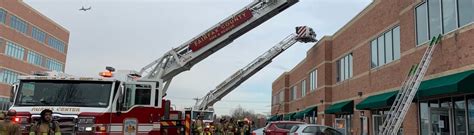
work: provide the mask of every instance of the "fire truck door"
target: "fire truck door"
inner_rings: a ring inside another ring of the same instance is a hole
[[[116,129],[112,128],[111,130],[120,131],[125,134],[146,134],[153,129],[153,122],[158,120],[158,116],[154,116],[154,114],[158,114],[158,108],[154,107],[155,93],[155,83],[149,82],[137,82],[135,83],[130,83],[124,84],[124,90],[121,96],[121,101],[117,105],[119,106],[116,114],[112,115],[111,121],[112,125],[116,125]]]

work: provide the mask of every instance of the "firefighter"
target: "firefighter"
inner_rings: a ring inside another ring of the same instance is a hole
[[[199,114],[195,123],[195,133],[199,135],[203,135],[204,131],[203,132],[204,128],[204,124],[202,120],[202,118]]]
[[[244,127],[244,131],[243,134],[246,135],[250,135],[251,129],[251,121],[247,120],[246,119]]]
[[[227,132],[226,131],[227,135],[235,135],[233,134],[237,131],[237,127],[236,126],[233,118],[229,118],[231,119],[225,124],[227,125],[225,125]]]
[[[33,124],[30,129],[30,135],[61,135],[61,134],[58,121],[53,121],[52,116],[53,113],[52,110],[46,109],[40,113],[40,119],[39,123],[38,121]]]
[[[250,130],[250,127],[249,122],[245,117],[245,119],[238,122],[239,123],[239,127],[238,134],[241,135],[248,135],[248,134]]]
[[[217,135],[223,135],[224,133],[224,127],[223,125],[225,121],[225,119],[220,119],[218,122],[217,120],[213,123],[215,123],[215,132],[213,132]]]
[[[16,115],[16,111],[12,110],[10,110],[6,113],[4,112],[0,112],[0,135],[21,135],[20,126],[12,122],[11,121],[11,117]]]

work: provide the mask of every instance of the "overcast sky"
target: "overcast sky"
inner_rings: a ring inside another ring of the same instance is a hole
[[[118,69],[127,69],[138,70],[152,61],[160,57],[172,48],[177,47],[252,2],[252,0],[23,0],[28,4],[64,27],[70,31],[70,36],[66,67],[66,73],[82,76],[96,76],[108,66],[112,66]],[[194,105],[194,98],[203,96],[239,69],[243,67],[287,36],[294,32],[294,26],[306,25],[312,27],[318,35],[318,39],[325,35],[332,35],[369,4],[373,0],[302,0],[298,3],[249,32],[214,54],[194,66],[190,71],[184,72],[175,77],[169,89],[167,98],[171,99],[173,105],[180,109]],[[240,105],[244,108],[258,113],[269,114],[271,99],[271,84],[282,73],[290,70],[306,56],[306,51],[315,44],[298,43],[279,56],[270,64],[241,85],[214,106],[217,115],[228,115],[232,109]],[[91,6],[92,10],[85,12],[77,10],[83,6],[87,7]]]

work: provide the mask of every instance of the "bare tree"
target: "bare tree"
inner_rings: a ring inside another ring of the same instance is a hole
[[[257,119],[257,115],[254,111],[250,110],[247,110],[243,108],[239,105],[239,106],[231,111],[231,117],[237,120],[244,120],[242,119],[246,118],[250,120],[252,120],[252,121]]]

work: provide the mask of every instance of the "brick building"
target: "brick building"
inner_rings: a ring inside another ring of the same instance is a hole
[[[418,63],[427,47],[430,38],[439,34],[444,35],[440,45],[435,49],[432,62],[404,121],[401,132],[406,135],[423,134],[468,134],[474,133],[474,0],[375,0],[342,28],[333,35],[324,37],[308,51],[306,58],[290,71],[284,73],[273,82],[272,91],[272,119],[304,120],[309,123],[317,123],[335,127],[344,132],[351,134],[376,135],[382,122],[382,117],[386,114],[412,65]]]
[[[21,0],[1,0],[0,3],[0,102],[4,102],[8,101],[10,93],[10,84],[14,83],[19,75],[24,75],[31,74],[36,71],[43,71],[47,70],[64,71],[69,37],[69,31],[37,11],[25,3]]]

